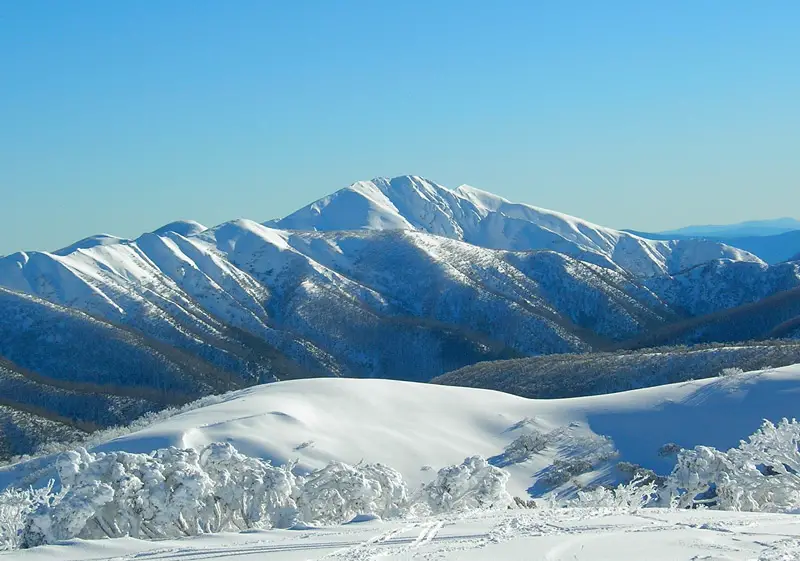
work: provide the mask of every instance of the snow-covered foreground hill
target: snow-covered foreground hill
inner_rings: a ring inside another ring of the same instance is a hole
[[[465,457],[480,454],[510,472],[509,493],[520,496],[569,495],[576,487],[625,479],[616,467],[619,461],[631,462],[665,475],[671,471],[676,459],[659,453],[661,446],[672,442],[688,449],[700,444],[727,450],[755,431],[764,419],[778,420],[796,416],[800,387],[800,365],[778,369],[669,385],[614,394],[558,400],[532,400],[494,391],[383,380],[321,379],[289,381],[254,387],[229,394],[222,402],[183,413],[100,445],[98,449],[146,453],[164,447],[198,448],[213,442],[228,442],[246,455],[272,460],[275,465],[297,459],[300,471],[323,467],[332,460],[355,464],[361,461],[384,463],[399,471],[412,488],[433,478],[439,468],[462,462]],[[536,432],[550,436],[546,448],[520,462],[504,454],[505,448],[520,436]],[[585,472],[563,480],[551,476],[556,460],[583,464]],[[27,473],[26,463],[0,469],[0,482],[4,488]],[[45,472],[36,476],[44,480],[51,475]]]
[[[569,497],[581,487],[631,478],[622,466],[636,464],[667,475],[676,461],[662,446],[671,442],[688,449],[700,444],[727,450],[755,431],[765,418],[775,420],[796,415],[800,386],[800,365],[612,394],[558,400],[532,400],[493,391],[384,380],[318,379],[281,382],[234,392],[212,404],[192,409],[96,446],[95,451],[140,453],[170,446],[200,449],[212,442],[228,442],[245,454],[283,464],[298,460],[295,471],[303,473],[337,460],[353,464],[380,462],[398,470],[411,489],[433,480],[437,470],[478,453],[509,472],[508,492],[521,497]],[[421,559],[466,560],[513,559],[573,560],[656,560],[690,559],[783,561],[800,559],[800,520],[794,515],[627,508],[553,508],[546,499],[535,509],[456,512],[383,521],[375,520],[325,527],[296,526],[290,530],[251,530],[238,534],[205,535],[179,540],[144,541],[136,539],[73,540],[5,554],[6,559],[187,560],[224,559],[326,560]],[[36,461],[2,468],[2,484],[41,483],[53,474]],[[523,435],[547,435],[544,445],[529,455],[512,454],[509,446]],[[555,466],[583,466],[565,478],[553,476]]]
[[[666,511],[655,509],[633,514],[609,514],[565,509],[561,511],[516,511],[473,513],[465,517],[444,517],[405,522],[368,522],[335,527],[292,530],[253,531],[237,534],[221,534],[154,542],[126,538],[92,541],[78,540],[0,555],[3,560],[41,561],[57,559],[65,561],[203,561],[207,560],[268,561],[400,561],[421,560],[462,561],[673,561],[679,560],[738,561],[797,561],[800,557],[800,525],[796,515],[773,515],[708,511]]]

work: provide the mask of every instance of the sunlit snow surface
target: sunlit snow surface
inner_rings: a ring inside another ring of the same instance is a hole
[[[514,495],[545,496],[553,491],[564,497],[575,490],[568,485],[555,488],[542,487],[540,479],[555,459],[568,459],[594,453],[607,437],[619,454],[581,477],[580,484],[611,483],[621,476],[612,467],[619,461],[633,462],[667,475],[674,465],[674,458],[659,456],[660,446],[673,442],[689,449],[700,444],[728,450],[755,431],[765,418],[775,421],[797,416],[800,393],[800,365],[771,370],[681,383],[619,393],[570,399],[532,400],[495,391],[384,380],[342,379],[310,379],[267,384],[232,393],[220,403],[189,411],[103,444],[98,450],[123,450],[140,454],[168,446],[197,447],[218,441],[229,442],[244,454],[281,463],[297,459],[300,470],[320,468],[332,460],[355,464],[362,460],[383,463],[397,469],[412,487],[433,479],[437,469],[460,462],[469,455],[483,455],[510,472],[509,491]],[[533,431],[557,435],[546,449],[523,462],[505,464],[504,448],[522,434]],[[0,469],[0,483],[4,487],[26,473],[26,463]],[[44,482],[51,474],[41,473]]]
[[[319,468],[331,460],[381,462],[398,469],[413,488],[434,476],[435,470],[477,453],[501,462],[504,448],[524,430],[562,431],[552,445],[534,457],[504,467],[512,474],[508,490],[516,496],[558,494],[563,497],[575,490],[566,485],[549,491],[535,484],[552,460],[584,453],[606,435],[620,455],[582,477],[582,485],[614,480],[613,463],[625,459],[668,474],[675,460],[659,456],[659,446],[672,441],[689,448],[702,443],[726,450],[759,427],[761,420],[796,416],[800,384],[800,366],[782,368],[593,397],[556,400],[531,400],[493,391],[382,380],[318,379],[275,383],[236,392],[220,403],[189,411],[102,445],[99,449],[144,452],[167,446],[197,446],[216,441],[229,441],[244,453],[281,462],[299,458],[299,469]],[[611,514],[598,511],[540,509],[516,510],[413,520],[367,522],[336,527],[210,535],[178,541],[147,542],[130,539],[79,541],[6,554],[2,559],[133,559],[187,561],[213,559],[337,560],[480,559],[605,560],[674,560],[683,559],[785,561],[800,559],[800,515],[784,515],[645,509],[636,514]],[[5,484],[25,473],[25,464],[3,468],[1,478]],[[44,479],[51,475],[41,471],[37,476]]]
[[[407,521],[385,522],[375,521],[335,527],[209,535],[186,539],[151,542],[126,538],[92,541],[72,540],[63,544],[4,554],[1,559],[37,560],[194,561],[234,559],[238,561],[315,561],[319,560],[376,561],[440,560],[447,561],[514,561],[518,560],[577,561],[630,561],[725,560],[792,561],[800,559],[800,521],[796,515],[770,515],[707,511],[670,511],[650,509],[637,514],[603,514],[577,510],[549,511],[508,511],[476,514],[465,517],[444,517]]]
[[[776,420],[797,415],[800,395],[800,365],[770,371],[747,373],[736,376],[688,382],[613,394],[558,400],[531,400],[495,391],[384,380],[330,379],[298,380],[260,386],[236,392],[225,402],[191,411],[108,443],[100,449],[145,452],[169,446],[198,447],[216,441],[228,441],[244,454],[271,459],[278,464],[297,458],[301,469],[316,469],[333,460],[354,464],[362,460],[387,464],[400,471],[411,486],[430,480],[438,469],[477,454],[490,458],[512,473],[508,491],[515,495],[545,495],[550,490],[535,483],[554,459],[591,454],[601,437],[608,437],[620,456],[584,478],[582,484],[613,482],[615,475],[610,466],[617,461],[633,462],[668,475],[675,460],[658,455],[661,445],[672,442],[688,448],[703,444],[727,450],[754,432],[765,418]],[[524,462],[505,465],[502,456],[505,447],[519,435],[532,430],[560,434],[545,451]],[[573,489],[560,487],[559,493],[569,493]]]

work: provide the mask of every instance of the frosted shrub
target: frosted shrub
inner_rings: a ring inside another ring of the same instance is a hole
[[[593,465],[591,461],[585,458],[576,458],[560,459],[555,460],[542,479],[549,485],[555,487],[563,484],[569,481],[574,477],[592,471]]]
[[[510,443],[506,448],[504,452],[504,458],[507,463],[518,463],[529,459],[534,455],[544,450],[548,446],[550,439],[548,436],[537,431],[523,434]]]
[[[292,497],[296,492],[295,478],[288,469],[273,466],[268,462],[243,456],[228,444],[213,444],[201,450],[169,448],[147,454],[133,454],[122,452],[92,454],[83,449],[63,454],[58,458],[56,468],[65,493],[59,502],[42,506],[27,519],[22,546],[28,547],[74,537],[91,538],[129,536],[144,538],[179,537],[207,532],[290,525],[296,520],[296,506]]]
[[[436,479],[422,488],[422,498],[428,505],[433,514],[445,512],[478,509],[506,508],[514,501],[505,488],[509,478],[508,472],[493,466],[480,456],[474,456],[466,459],[462,464],[444,468],[439,471]]]
[[[619,472],[626,475],[630,481],[638,480],[641,483],[653,483],[657,485],[663,485],[665,478],[656,474],[656,472],[652,470],[630,462],[619,462],[616,467]]]
[[[8,489],[0,493],[0,551],[16,549],[20,546],[21,539],[25,524],[28,516],[42,505],[48,504],[57,498],[52,491],[54,482],[51,480],[47,486],[38,490],[28,489],[24,490],[14,489]]]
[[[652,480],[648,481],[645,477],[639,477],[626,484],[621,484],[614,489],[599,487],[590,491],[578,491],[576,499],[568,502],[566,506],[582,508],[603,509],[633,513],[644,507],[657,497],[657,486]]]
[[[731,377],[740,375],[744,373],[743,369],[736,367],[723,368],[720,374],[723,377]]]
[[[702,505],[727,510],[782,512],[797,510],[800,506],[800,430],[800,423],[784,419],[777,425],[765,420],[761,428],[736,448],[723,452],[710,447],[699,446],[692,450],[684,450],[679,453],[676,467],[667,481],[667,491],[671,493],[674,503],[681,508]]]
[[[658,455],[661,457],[667,457],[676,456],[682,449],[682,447],[676,443],[672,442],[662,445],[658,450]]]
[[[292,474],[293,464],[277,467],[266,461],[239,453],[232,445],[225,443],[212,443],[200,455],[202,465],[216,486],[214,494],[216,507],[228,514],[216,524],[217,528],[228,528],[233,526],[239,529],[267,527],[288,528],[298,521],[295,499],[298,493],[299,480]]]
[[[407,486],[398,472],[382,464],[359,464],[355,466],[335,462],[302,478],[292,474],[293,464],[276,468],[267,461],[242,455],[231,444],[215,443],[198,450],[169,447],[145,455],[122,452],[91,453],[82,448],[62,454],[57,459],[55,467],[63,489],[58,495],[52,494],[52,486],[38,491],[7,491],[0,496],[0,528],[6,548],[31,547],[77,537],[87,539],[127,536],[146,539],[169,538],[252,528],[288,528],[300,523],[336,524],[348,521],[359,515],[376,515],[384,518],[401,517],[411,512],[425,510],[437,513],[455,510],[505,507],[513,502],[505,489],[509,475],[480,457],[469,458],[460,465],[442,468],[434,482],[426,486],[411,500]]]
[[[330,524],[346,522],[361,514],[373,514],[383,517],[395,517],[401,515],[409,505],[409,496],[407,487],[400,474],[393,469],[381,464],[361,464],[353,466],[338,462],[332,462],[326,467],[311,474],[304,482],[297,501],[301,516],[307,523]]]

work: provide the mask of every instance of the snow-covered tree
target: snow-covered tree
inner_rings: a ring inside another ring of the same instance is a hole
[[[294,497],[297,493],[296,479],[288,468],[272,466],[269,462],[239,454],[230,444],[213,444],[200,450],[168,448],[145,454],[118,452],[92,454],[83,449],[62,454],[55,465],[65,494],[58,503],[45,505],[30,515],[25,528],[23,545],[27,547],[74,537],[92,538],[125,536],[148,538],[177,537],[202,533],[256,527],[290,526],[297,518]]]
[[[800,422],[784,419],[776,425],[767,420],[747,441],[742,441],[738,447],[723,452],[711,447],[698,446],[692,450],[684,450],[679,453],[676,467],[667,481],[667,489],[678,507],[687,507],[702,504],[715,508],[728,510],[782,512],[800,509]]]
[[[395,517],[401,515],[409,505],[409,495],[407,487],[400,474],[390,467],[380,464],[360,464],[352,466],[339,462],[332,462],[326,467],[311,474],[303,483],[297,502],[303,520],[310,523],[339,523],[347,521],[359,514],[373,514],[383,517]]]
[[[505,507],[513,501],[506,491],[508,473],[491,465],[482,457],[467,458],[463,464],[440,469],[436,480],[412,498],[400,473],[385,465],[363,463],[353,466],[336,461],[301,478],[293,473],[294,465],[274,466],[267,461],[243,455],[228,443],[214,443],[200,449],[164,448],[145,455],[124,452],[92,453],[82,448],[60,455],[55,463],[62,490],[58,495],[52,494],[52,486],[38,493],[10,491],[0,497],[0,528],[9,547],[30,547],[76,537],[88,539],[127,536],[148,539],[177,537],[250,528],[288,528],[298,523],[335,524],[346,522],[359,515],[375,515],[384,518],[401,517],[421,509],[436,512],[467,509]]]
[[[462,464],[444,468],[439,471],[436,479],[422,488],[422,498],[428,505],[433,513],[478,509],[505,508],[514,501],[505,488],[510,477],[508,472],[489,464],[484,457],[474,456],[464,460]]]
[[[602,509],[632,513],[638,511],[657,498],[657,488],[654,482],[644,477],[638,477],[626,484],[621,484],[612,489],[600,486],[592,490],[580,490],[577,494],[577,498],[567,502],[564,506],[583,508]]]
[[[538,431],[535,430],[522,434],[513,441],[505,448],[504,455],[504,461],[510,464],[522,462],[528,460],[534,455],[544,450],[550,442],[549,436]]]
[[[49,504],[58,498],[52,491],[54,482],[52,479],[48,485],[40,489],[7,489],[0,494],[0,551],[16,549],[21,545],[21,540],[28,516],[42,505]]]

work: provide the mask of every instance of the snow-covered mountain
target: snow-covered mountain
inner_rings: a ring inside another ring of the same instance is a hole
[[[553,212],[516,204],[465,186],[452,191],[414,176],[355,184],[269,227],[243,218],[210,228],[191,221],[178,221],[131,240],[103,234],[53,252],[19,252],[0,259],[0,355],[10,363],[0,375],[8,406],[49,416],[101,426],[130,420],[136,414],[211,393],[272,381],[317,376],[349,376],[422,381],[477,362],[558,353],[579,353],[655,342],[734,340],[736,336],[793,335],[795,306],[761,308],[758,331],[741,329],[748,324],[740,315],[733,324],[714,319],[714,328],[704,331],[704,317],[776,297],[800,285],[800,267],[791,263],[770,267],[747,253],[713,242],[653,242]],[[691,333],[678,340],[666,329],[691,322]]]
[[[547,249],[640,277],[646,277],[677,272],[711,260],[723,258],[740,261],[761,262],[755,255],[718,242],[702,240],[649,240],[630,233],[602,227],[568,215],[524,204],[514,203],[485,191],[464,185],[453,190],[416,176],[402,176],[391,179],[383,178],[359,182],[315,202],[282,219],[267,223],[282,228],[296,230],[383,230],[400,229],[421,231],[464,241],[481,247],[519,251]]]
[[[715,241],[747,251],[769,264],[776,264],[797,259],[800,254],[800,228],[790,231],[767,235],[738,235],[732,236],[719,234],[696,236],[673,234],[655,234],[631,231],[630,233],[649,239],[656,240],[682,239],[686,240],[695,239],[702,239]]]
[[[702,225],[688,226],[672,230],[662,231],[659,235],[686,237],[725,237],[729,238],[759,236],[770,236],[792,231],[800,230],[800,220],[788,217],[783,218],[747,221],[735,224],[719,225]]]
[[[623,339],[673,319],[675,314],[650,291],[621,273],[552,252],[516,253],[481,248],[466,243],[414,231],[294,232],[273,229],[240,219],[187,237],[173,231],[144,235],[136,240],[79,247],[68,254],[19,253],[0,260],[0,285],[136,329],[164,343],[198,355],[218,367],[255,381],[264,376],[238,347],[251,347],[256,340],[263,352],[298,365],[306,373],[423,379],[481,359],[590,349],[605,342]]]

